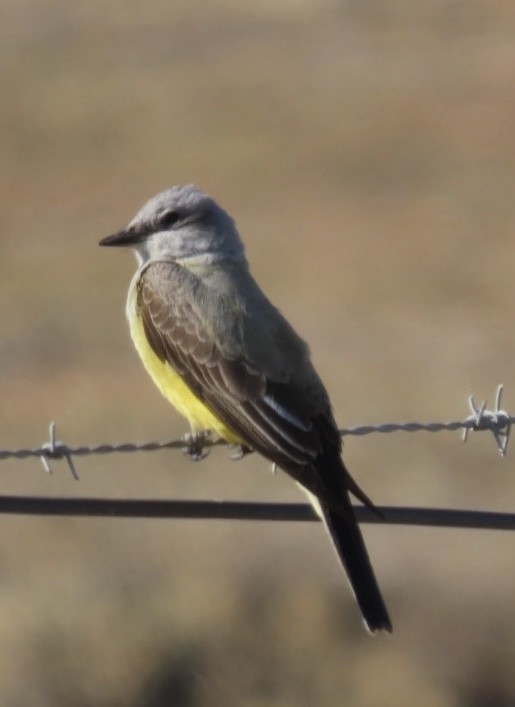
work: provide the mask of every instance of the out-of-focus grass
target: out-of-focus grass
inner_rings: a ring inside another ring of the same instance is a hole
[[[491,396],[498,381],[507,383],[505,407],[513,409],[513,226],[515,11],[512,3],[477,0],[464,4],[441,0],[428,6],[397,0],[340,3],[281,0],[271,3],[73,3],[6,0],[0,38],[2,169],[0,173],[0,392],[0,447],[35,445],[43,441],[50,418],[68,444],[165,438],[180,434],[185,427],[154,390],[133,353],[123,316],[123,301],[134,263],[129,256],[100,251],[96,241],[128,220],[145,199],[168,184],[193,181],[213,194],[238,220],[257,279],[308,340],[342,425],[406,419],[453,419],[464,416],[467,393]],[[513,538],[493,533],[367,528],[371,554],[394,618],[395,634],[371,640],[362,632],[353,603],[320,528],[258,524],[2,518],[0,538],[0,701],[6,705],[316,705],[418,705],[432,707],[513,703]],[[464,449],[455,434],[349,438],[345,457],[357,479],[378,503],[414,503],[513,509],[512,459],[499,461],[489,436],[473,437]],[[53,477],[44,476],[35,461],[1,463],[4,493],[299,499],[293,484],[255,457],[233,465],[219,449],[198,466],[173,453],[79,459],[80,484],[56,463]]]

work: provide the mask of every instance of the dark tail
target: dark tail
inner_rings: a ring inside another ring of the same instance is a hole
[[[346,572],[367,628],[373,633],[379,630],[392,631],[392,625],[373,570],[364,541],[349,500],[349,511],[348,516],[344,516],[331,510],[329,506],[320,500],[316,504],[332,540],[338,555]]]

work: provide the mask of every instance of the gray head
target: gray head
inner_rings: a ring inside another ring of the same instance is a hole
[[[140,264],[152,260],[172,260],[189,262],[206,263],[228,260],[245,262],[244,248],[232,219],[214,200],[191,185],[171,187],[151,198],[139,211],[129,225],[117,233],[100,240],[100,246],[121,246],[132,247],[135,251]]]

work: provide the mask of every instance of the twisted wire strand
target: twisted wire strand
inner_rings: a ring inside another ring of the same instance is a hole
[[[13,459],[24,459],[32,457],[46,457],[50,459],[62,459],[68,456],[78,456],[101,455],[117,453],[151,452],[166,449],[175,449],[184,450],[190,446],[191,440],[187,437],[164,441],[156,441],[137,443],[123,443],[113,444],[103,443],[73,447],[58,441],[35,448],[24,448],[12,450],[6,449],[0,449],[0,460]],[[460,421],[438,422],[429,422],[383,423],[375,425],[366,425],[339,429],[340,436],[362,436],[375,433],[388,434],[399,432],[413,432],[426,431],[435,433],[442,431],[472,430],[478,431],[499,429],[503,431],[507,424],[512,425],[515,421],[515,416],[506,416],[499,425],[493,421],[480,427],[475,420],[470,418]],[[205,438],[200,442],[201,446],[206,448],[229,445],[222,440],[212,440]]]

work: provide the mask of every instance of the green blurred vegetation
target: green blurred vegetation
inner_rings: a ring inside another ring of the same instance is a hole
[[[506,1],[309,0],[132,2],[3,0],[0,30],[1,135],[0,208],[0,448],[39,445],[52,418],[67,444],[164,439],[183,433],[184,425],[155,391],[132,350],[122,309],[134,264],[130,257],[99,250],[97,241],[129,220],[146,198],[170,184],[192,182],[214,195],[237,219],[257,279],[309,342],[341,425],[403,420],[463,418],[467,394],[492,397],[497,382],[506,383],[506,409],[515,409],[513,299],[515,200],[515,5]],[[396,625],[393,637],[368,638],[322,529],[311,526],[212,522],[3,518],[0,522],[0,703],[6,707],[225,705],[388,707],[502,707],[515,704],[515,630],[513,538],[498,533],[366,527],[367,542]],[[345,457],[357,480],[378,503],[456,506],[514,510],[513,456],[500,462],[489,435],[476,435],[463,448],[456,434],[350,438]],[[48,478],[34,461],[1,463],[3,493],[299,500],[295,486],[257,457],[231,464],[219,449],[198,466],[173,453],[79,459],[79,484],[58,463]]]

